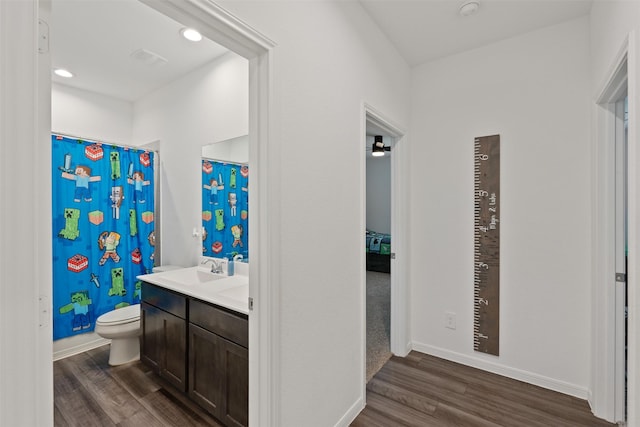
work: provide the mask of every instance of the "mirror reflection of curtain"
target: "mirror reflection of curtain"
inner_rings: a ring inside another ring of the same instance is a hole
[[[154,153],[140,150],[74,139],[53,135],[52,140],[53,291],[53,326],[54,340],[85,332],[93,331],[97,317],[106,312],[140,302],[140,283],[135,276],[150,272],[154,264]]]
[[[202,251],[203,255],[221,258],[225,257],[230,258],[239,254],[248,260],[248,185],[249,169],[247,165],[222,162],[206,159],[202,159],[202,204],[203,234]]]

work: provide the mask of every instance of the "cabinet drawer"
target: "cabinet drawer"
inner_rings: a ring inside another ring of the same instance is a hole
[[[144,282],[142,284],[142,300],[145,302],[181,318],[186,320],[186,298],[181,295],[160,287]]]
[[[248,349],[248,320],[246,315],[236,314],[206,303],[197,300],[191,299],[190,302],[189,321],[207,330],[238,344]]]

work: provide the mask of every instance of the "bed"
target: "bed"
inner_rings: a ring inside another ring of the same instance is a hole
[[[391,237],[389,234],[379,233],[368,229],[366,232],[365,246],[366,256],[366,269],[369,271],[374,271],[386,273],[390,273]]]

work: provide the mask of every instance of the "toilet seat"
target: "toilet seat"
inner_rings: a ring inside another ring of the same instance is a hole
[[[140,304],[134,304],[136,305],[131,305],[118,309],[113,310],[99,316],[96,322],[96,325],[101,325],[105,326],[110,325],[121,325],[136,322],[140,320]]]

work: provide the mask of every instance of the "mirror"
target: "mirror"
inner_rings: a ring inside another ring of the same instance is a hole
[[[201,188],[202,198],[202,255],[219,258],[225,257],[239,261],[248,262],[249,256],[248,240],[249,226],[248,192],[249,190],[248,135],[213,143],[202,147],[202,158],[201,162],[202,176]]]

